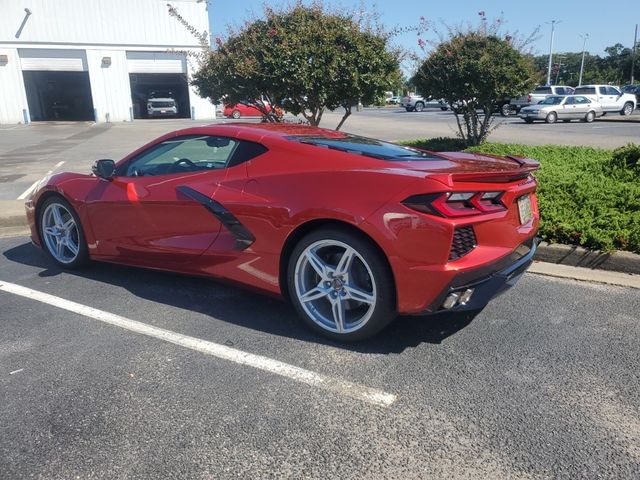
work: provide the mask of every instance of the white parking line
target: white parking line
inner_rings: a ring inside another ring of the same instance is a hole
[[[22,200],[26,199],[29,194],[34,190],[37,185],[41,180],[40,178],[39,180],[37,180],[26,190],[18,197],[17,196],[17,200]],[[45,178],[53,173],[53,171],[60,167],[61,165],[65,163],[64,161],[60,161],[50,170],[45,174],[43,178]]]
[[[302,383],[348,396],[377,406],[388,407],[396,401],[396,395],[379,390],[315,372],[259,355],[253,354],[205,340],[195,338],[130,319],[22,286],[0,280],[0,291],[17,295],[132,331],[239,364],[276,374]]]

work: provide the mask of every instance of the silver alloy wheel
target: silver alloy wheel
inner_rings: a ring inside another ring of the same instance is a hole
[[[415,111],[418,112],[422,112],[424,109],[424,103],[420,102],[416,102],[415,107]]]
[[[74,261],[79,254],[80,248],[78,227],[73,216],[65,206],[59,203],[51,203],[46,208],[41,218],[41,230],[44,242],[48,250],[55,259],[61,263],[68,264]]]
[[[297,297],[304,311],[312,321],[325,330],[337,333],[349,333],[360,329],[367,323],[375,310],[377,299],[377,287],[371,269],[363,257],[351,245],[335,240],[320,240],[307,247],[298,258],[296,262],[294,283]]]
[[[633,111],[633,104],[629,102],[627,102],[624,106],[622,112],[624,116],[630,116]]]
[[[591,111],[589,111],[586,116],[585,119],[586,122],[589,123],[593,122],[595,118],[595,112]]]

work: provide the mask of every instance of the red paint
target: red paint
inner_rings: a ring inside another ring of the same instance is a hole
[[[458,273],[482,268],[509,254],[519,245],[536,234],[539,220],[535,191],[537,182],[528,174],[539,166],[531,160],[500,158],[462,153],[447,153],[428,161],[387,161],[299,143],[285,138],[294,135],[327,135],[337,138],[344,134],[305,126],[281,124],[227,124],[192,128],[167,134],[140,148],[120,161],[120,165],[147,148],[177,135],[202,134],[233,137],[263,144],[269,151],[243,164],[225,169],[142,177],[115,177],[111,182],[91,175],[64,173],[49,178],[27,203],[27,214],[34,242],[40,244],[35,207],[47,192],[56,192],[66,198],[79,213],[92,259],[222,278],[276,294],[280,293],[280,262],[283,245],[295,229],[310,221],[331,220],[348,224],[369,236],[389,259],[397,290],[397,308],[400,313],[414,313],[426,309]],[[450,218],[422,213],[403,205],[402,201],[413,195],[453,192],[489,192],[504,191],[500,199],[502,207],[468,216]],[[216,201],[230,211],[257,239],[246,250],[237,250],[232,233],[201,204],[177,192],[176,187],[185,185]],[[478,244],[473,251],[456,261],[448,262],[454,227],[473,224]],[[531,193],[534,218],[525,225],[520,225],[516,198]]]

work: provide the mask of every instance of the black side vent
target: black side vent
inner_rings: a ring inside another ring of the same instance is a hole
[[[472,226],[467,226],[463,227],[459,227],[455,228],[449,256],[449,261],[455,261],[471,252],[477,245],[475,233]]]

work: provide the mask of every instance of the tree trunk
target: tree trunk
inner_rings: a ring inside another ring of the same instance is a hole
[[[335,130],[339,131],[344,123],[351,114],[352,112],[352,107],[349,103],[349,105],[342,105],[345,110],[345,112],[342,118],[337,126]]]

